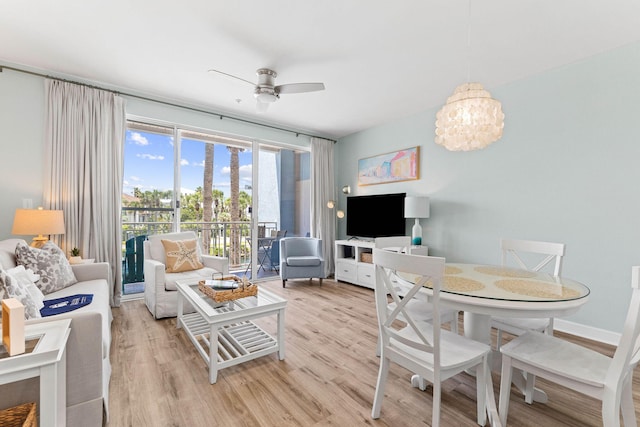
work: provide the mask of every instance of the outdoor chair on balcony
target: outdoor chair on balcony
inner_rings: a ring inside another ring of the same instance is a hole
[[[149,236],[144,243],[144,255],[145,303],[154,318],[175,317],[177,313],[177,294],[176,281],[191,279],[196,283],[200,280],[212,278],[214,274],[229,275],[229,258],[208,255],[204,255],[202,249],[200,241],[193,231],[183,232],[162,234]],[[190,312],[193,308],[185,305],[185,312]]]
[[[300,278],[318,278],[321,285],[322,279],[326,277],[324,269],[324,262],[321,239],[304,237],[289,237],[280,239],[280,276],[282,280],[283,288],[287,279]]]

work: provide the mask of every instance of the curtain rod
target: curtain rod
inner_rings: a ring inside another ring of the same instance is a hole
[[[221,119],[227,119],[259,126],[295,134],[297,137],[301,135],[316,138],[321,138],[335,143],[338,141],[327,138],[296,131],[272,125],[256,122],[246,119],[239,118],[197,108],[179,104],[160,100],[138,95],[105,88],[98,86],[57,77],[4,65],[0,65],[0,73],[5,69],[45,78],[47,78],[95,89],[106,91],[118,95],[122,95],[179,108],[187,109],[196,112],[217,116]]]

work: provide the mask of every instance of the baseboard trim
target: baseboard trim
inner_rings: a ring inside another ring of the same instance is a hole
[[[554,319],[554,329],[563,332],[581,337],[607,344],[617,346],[620,340],[621,334],[602,329],[573,322],[561,319]]]

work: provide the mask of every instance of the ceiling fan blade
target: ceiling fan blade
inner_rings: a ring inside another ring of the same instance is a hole
[[[268,109],[269,105],[269,103],[261,102],[262,101],[257,101],[256,104],[256,111],[259,113],[266,113]]]
[[[222,75],[236,79],[249,84],[252,86],[255,86],[255,83],[244,79],[240,77],[235,76],[221,71],[213,69],[209,69],[208,72],[212,73],[216,73]]]
[[[280,94],[302,93],[307,92],[320,91],[325,89],[324,83],[295,83],[293,84],[286,84],[280,85],[275,87],[275,91]]]

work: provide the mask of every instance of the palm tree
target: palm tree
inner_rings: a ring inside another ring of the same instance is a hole
[[[213,215],[213,211],[212,207],[213,203],[213,175],[214,153],[214,144],[210,143],[205,143],[204,179],[203,188],[203,214],[202,218],[203,222],[202,236],[203,248],[206,254],[210,254],[211,234],[211,222]]]
[[[239,154],[240,148],[228,146],[228,149],[231,155],[230,158],[230,192],[231,196],[230,211],[231,219],[232,223],[231,227],[230,246],[230,252],[229,256],[231,265],[239,265],[241,256],[240,239],[241,235],[239,227],[237,223],[240,219],[239,200]]]

